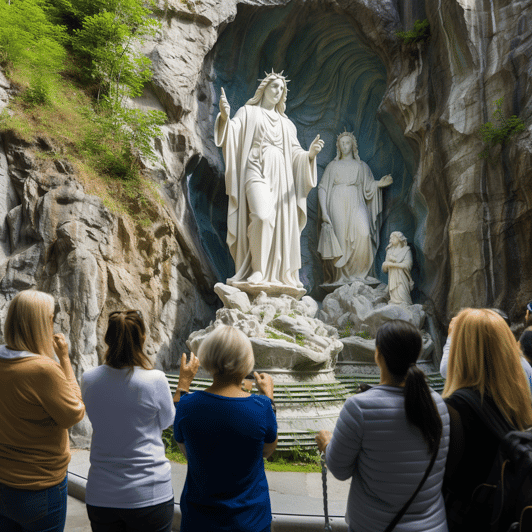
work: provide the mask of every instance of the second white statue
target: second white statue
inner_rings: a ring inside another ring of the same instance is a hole
[[[299,278],[301,264],[300,235],[307,221],[306,199],[309,192],[317,183],[316,156],[325,145],[317,135],[306,152],[298,143],[296,127],[285,115],[287,91],[287,81],[283,75],[272,72],[262,80],[253,97],[230,120],[230,107],[223,88],[220,99],[220,112],[216,119],[214,135],[216,146],[222,147],[226,169],[225,174],[226,192],[229,197],[227,225],[227,242],[235,264],[236,273],[227,283],[247,291],[256,292],[263,289],[271,294],[275,291],[299,296],[306,293]]]
[[[320,240],[318,250],[324,261],[324,274],[326,283],[347,284],[374,274],[373,270],[374,260],[379,244],[379,229],[378,217],[382,209],[382,188],[390,186],[393,182],[391,175],[387,175],[376,182],[368,165],[359,158],[356,137],[351,132],[343,132],[337,138],[337,157],[327,165],[318,189],[318,194],[322,220]]]

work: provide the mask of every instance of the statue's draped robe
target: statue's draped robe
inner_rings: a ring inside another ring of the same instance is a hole
[[[399,268],[391,266],[387,267],[388,277],[388,286],[390,297],[390,303],[395,304],[402,304],[411,305],[412,302],[410,293],[414,286],[414,283],[410,273],[413,263],[412,254],[409,245],[399,246],[393,247],[388,247],[386,255],[385,262],[400,264],[406,268]]]
[[[331,161],[326,168],[318,188],[325,190],[327,213],[330,217],[335,235],[342,250],[342,256],[334,263],[333,282],[349,282],[359,278],[364,278],[373,273],[373,265],[379,242],[379,215],[382,210],[382,193],[375,180],[368,165],[362,161],[354,159],[342,159]]]
[[[225,178],[226,192],[229,198],[227,225],[227,243],[235,263],[236,274],[227,282],[245,281],[254,271],[252,267],[252,252],[254,255],[253,264],[262,264],[261,271],[264,282],[300,287],[299,272],[301,265],[300,236],[307,220],[306,199],[309,192],[317,183],[317,172],[315,159],[310,163],[308,152],[303,150],[298,142],[296,128],[290,120],[278,113],[272,118],[260,106],[246,105],[238,110],[234,118],[223,122],[219,113],[215,125],[215,142],[218,147],[222,147],[226,168]],[[264,227],[264,237],[259,230],[252,234],[255,215],[250,209],[247,199],[248,194],[254,194],[256,199],[261,199],[268,204],[270,213],[262,223]],[[262,193],[268,184],[268,194]]]

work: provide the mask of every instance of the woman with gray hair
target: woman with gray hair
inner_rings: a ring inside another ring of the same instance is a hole
[[[192,354],[188,365],[183,354],[178,387],[174,400],[177,404],[174,426],[174,438],[188,459],[188,471],[180,502],[182,515],[181,532],[205,530],[210,532],[227,531],[270,531],[271,507],[263,460],[271,455],[277,446],[277,427],[273,397],[273,382],[270,375],[254,373],[257,386],[264,396],[251,394],[242,390],[243,379],[254,369],[254,358],[250,339],[235,327],[223,326],[215,329],[202,342],[198,351],[198,359]],[[213,377],[213,384],[205,390],[188,394],[188,389],[200,363]]]

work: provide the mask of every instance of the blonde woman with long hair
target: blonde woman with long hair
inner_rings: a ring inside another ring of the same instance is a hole
[[[35,290],[26,290],[17,294],[10,303],[4,326],[4,345],[0,346],[0,528],[1,532],[62,532],[65,526],[67,497],[67,469],[70,458],[68,429],[83,418],[85,411],[81,398],[81,393],[70,362],[67,343],[63,334],[53,334],[55,300],[51,295]],[[54,361],[54,352],[60,362]]]
[[[530,388],[522,365],[519,347],[510,329],[503,318],[493,310],[468,308],[461,311],[454,320],[445,387],[442,394],[448,406],[459,414],[463,433],[463,451],[451,477],[446,480],[446,490],[449,494],[448,511],[452,503],[466,506],[470,502],[474,489],[487,479],[500,443],[465,400],[456,393],[460,389],[471,389],[478,395],[484,408],[494,408],[515,430],[525,430],[532,425],[532,400]],[[470,524],[464,522],[462,526],[451,530],[469,530]]]

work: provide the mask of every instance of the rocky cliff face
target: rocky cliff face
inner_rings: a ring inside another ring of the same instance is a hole
[[[30,145],[4,132],[0,146],[0,309],[3,319],[11,299],[19,290],[37,288],[52,294],[56,300],[55,329],[68,337],[74,370],[79,380],[84,370],[97,365],[105,350],[104,339],[108,312],[132,307],[141,311],[149,329],[146,350],[161,370],[174,367],[189,334],[203,326],[213,313],[214,298],[208,292],[214,281],[207,265],[203,267],[189,229],[181,224],[170,208],[159,206],[157,212],[152,214],[157,221],[145,229],[126,218],[112,214],[99,198],[85,194],[68,161],[44,159],[37,154],[54,149],[43,139]],[[72,429],[76,444],[85,444],[91,429],[86,419]]]
[[[287,113],[296,121],[303,146],[319,131],[328,143],[319,160],[320,174],[334,155],[334,138],[345,126],[359,136],[362,158],[369,163],[377,177],[392,170],[395,181],[386,199],[377,266],[382,262],[386,238],[392,230],[403,230],[416,253],[416,302],[428,302],[442,325],[462,306],[497,306],[507,311],[514,322],[522,318],[525,302],[532,299],[532,255],[530,231],[532,219],[531,154],[530,130],[532,109],[531,63],[532,0],[437,0],[425,3],[414,0],[340,0],[319,3],[277,0],[253,0],[237,3],[233,0],[159,1],[157,13],[164,25],[159,37],[144,47],[153,62],[154,80],[137,105],[165,110],[170,118],[158,143],[162,163],[150,169],[167,202],[158,208],[157,222],[145,230],[108,211],[99,199],[86,195],[66,161],[47,161],[33,155],[48,148],[44,142],[28,145],[4,133],[0,149],[0,316],[14,292],[34,286],[51,292],[57,298],[57,325],[68,335],[78,374],[96,364],[103,351],[102,339],[107,311],[125,307],[139,308],[148,318],[150,333],[148,349],[163,369],[174,365],[190,331],[207,326],[217,304],[212,289],[216,280],[224,281],[232,266],[224,245],[225,198],[221,155],[214,145],[212,132],[220,85],[227,85],[233,112],[249,97],[264,69],[284,70],[291,82]],[[505,115],[519,114],[527,129],[493,154],[491,163],[478,157],[483,145],[477,134],[479,126],[492,118],[493,101],[503,96]],[[309,224],[303,236],[304,265],[301,277],[318,300],[321,266],[316,251],[316,196],[309,196]],[[412,47],[401,44],[394,31],[411,28],[416,17],[429,19],[432,36],[428,43]],[[0,79],[0,107],[7,99],[9,86]]]
[[[386,199],[377,266],[382,262],[384,245],[391,230],[404,230],[416,253],[416,302],[427,302],[443,325],[463,306],[497,306],[507,311],[513,321],[521,321],[525,302],[532,299],[530,228],[531,212],[529,180],[531,159],[530,129],[532,108],[530,76],[532,2],[497,0],[380,1],[342,0],[324,3],[263,1],[235,2],[214,2],[160,3],[165,35],[146,50],[155,64],[154,94],[176,118],[161,149],[175,160],[169,182],[190,174],[190,192],[203,241],[221,281],[227,272],[215,262],[223,253],[223,229],[219,229],[224,216],[223,164],[211,138],[220,85],[234,86],[233,112],[251,95],[264,68],[284,69],[291,82],[287,113],[296,122],[302,146],[317,129],[328,142],[317,163],[323,169],[334,154],[334,137],[343,127],[354,128],[362,146],[361,154],[378,177],[390,169],[396,180]],[[494,101],[502,97],[505,116],[516,114],[525,122],[526,130],[503,147],[494,148],[490,162],[477,157],[484,147],[478,135],[479,127],[493,117]],[[311,294],[320,299],[321,264],[315,252],[316,198],[309,196],[309,223],[303,237],[304,265],[301,276]],[[412,28],[415,18],[429,18],[432,38],[422,45],[404,46],[395,35],[396,30]],[[378,94],[378,107],[372,116],[363,115],[372,105],[370,98],[350,100],[344,92]],[[208,209],[202,208],[199,198],[209,195]],[[339,80],[334,88],[320,75],[324,71],[328,79]],[[345,102],[345,107],[326,106],[323,102]],[[313,110],[325,116],[323,123],[313,116]],[[203,189],[191,189],[198,180],[203,180]],[[309,34],[313,41],[296,48]],[[365,72],[374,73],[358,86]],[[357,76],[345,72],[359,68]],[[308,72],[321,83],[310,81]]]

